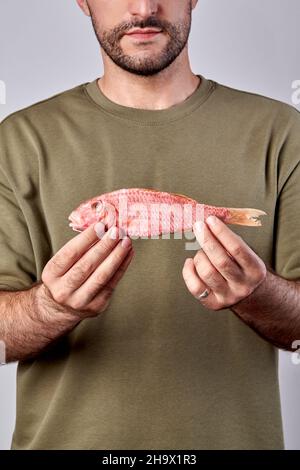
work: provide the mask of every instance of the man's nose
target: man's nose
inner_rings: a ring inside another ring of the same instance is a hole
[[[148,17],[156,14],[158,9],[159,0],[130,0],[129,3],[129,12],[133,15],[137,15],[141,17],[146,18]]]

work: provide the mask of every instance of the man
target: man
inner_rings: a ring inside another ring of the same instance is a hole
[[[9,361],[19,360],[17,414],[12,449],[278,449],[283,447],[277,368],[278,347],[292,351],[293,341],[300,338],[299,302],[300,298],[300,224],[297,188],[300,180],[300,115],[293,107],[265,97],[229,88],[190,71],[188,44],[192,12],[198,0],[76,0],[83,12],[91,17],[104,61],[103,76],[12,114],[1,123],[1,258],[0,329]],[[185,194],[205,204],[229,207],[254,207],[267,211],[261,227],[227,226],[219,219],[193,227],[202,249],[186,254],[184,238],[130,240],[98,224],[75,236],[67,224],[67,216],[84,200],[119,188],[144,187]]]

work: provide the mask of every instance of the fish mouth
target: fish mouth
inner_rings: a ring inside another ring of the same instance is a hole
[[[82,222],[80,218],[76,213],[77,212],[72,212],[68,218],[69,222],[70,220],[69,226],[75,231],[82,231]]]
[[[73,230],[78,232],[82,232],[83,230],[82,226],[77,225],[71,222],[70,224],[69,222],[69,225]]]

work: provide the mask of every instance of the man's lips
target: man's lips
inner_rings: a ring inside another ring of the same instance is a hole
[[[142,30],[138,30],[129,31],[126,35],[132,37],[132,38],[143,39],[148,39],[156,36],[162,32],[161,30],[146,30],[148,29]]]

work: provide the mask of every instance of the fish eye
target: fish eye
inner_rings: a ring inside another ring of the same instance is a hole
[[[99,215],[103,212],[104,206],[102,202],[103,201],[95,201],[97,202],[93,202],[91,206],[92,210],[95,210],[96,214]]]

